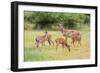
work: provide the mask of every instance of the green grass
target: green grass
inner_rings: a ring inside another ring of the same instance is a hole
[[[25,46],[24,51],[24,61],[43,61],[50,60],[48,61],[53,60],[64,60],[79,59],[86,59],[90,57],[90,44],[89,46],[90,42],[90,37],[89,30],[84,30],[80,31],[82,32],[82,44],[81,46],[77,46],[75,47],[71,46],[71,51],[69,52],[68,50],[64,50],[60,45],[57,51],[56,50],[55,45],[56,45],[55,43],[53,47],[53,45],[49,47],[49,45],[46,41],[45,46],[40,45],[40,47],[38,48],[36,48],[35,41],[35,37],[39,35],[43,35],[44,33],[44,31],[43,30],[39,31],[41,30],[36,31],[38,30],[34,30],[32,31],[25,31],[24,36],[25,36],[24,41],[24,48]],[[57,37],[62,37],[62,33],[59,31],[48,31],[52,36],[52,40],[54,41]],[[70,38],[68,42],[70,45]]]

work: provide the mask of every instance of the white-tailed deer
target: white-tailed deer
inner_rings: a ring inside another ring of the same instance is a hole
[[[64,38],[56,38],[55,43],[56,41],[56,52],[59,45],[63,45],[61,46],[66,49],[67,47],[69,52],[70,52],[70,47]]]
[[[67,40],[68,37],[72,39],[72,43],[74,46],[75,42],[79,42],[77,43],[81,44],[81,32],[77,30],[69,29],[65,29],[63,26],[63,24],[59,24],[60,31],[61,31],[64,37],[66,37]]]
[[[49,43],[49,47],[50,46],[52,42],[53,46],[54,44],[51,38],[51,35],[46,32],[45,33],[45,34],[41,36],[37,36],[35,39],[36,43],[36,46],[39,47],[39,43],[40,44],[44,45],[46,41]]]

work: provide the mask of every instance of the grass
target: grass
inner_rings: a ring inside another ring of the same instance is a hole
[[[35,42],[35,38],[36,36],[44,34],[43,32],[44,32],[43,30],[39,31],[41,30],[36,31],[38,30],[31,30],[29,31],[25,31],[24,36],[25,36],[24,41],[24,48],[25,46],[24,51],[24,61],[43,61],[50,60],[48,61],[53,60],[64,60],[79,59],[88,59],[90,56],[90,44],[89,46],[90,42],[90,37],[89,30],[84,30],[80,31],[82,32],[82,44],[81,46],[77,46],[75,47],[71,46],[71,50],[70,53],[67,49],[65,52],[61,46],[60,45],[57,51],[56,52],[55,44],[53,47],[53,45],[49,47],[49,45],[46,41],[45,46],[41,46],[41,44],[39,48],[36,48]],[[54,41],[57,37],[62,37],[62,33],[59,31],[48,31],[52,36],[52,40]],[[68,43],[70,44],[70,38]]]

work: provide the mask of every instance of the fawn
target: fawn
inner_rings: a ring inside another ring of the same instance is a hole
[[[40,44],[44,45],[46,41],[50,44],[49,45],[50,47],[51,43],[54,45],[53,41],[51,39],[51,34],[48,34],[46,31],[45,34],[41,36],[37,36],[35,39],[36,42],[36,46],[39,47],[39,43]]]
[[[60,37],[61,38],[56,38],[55,43],[56,41],[56,52],[58,47],[60,44],[61,44],[63,48],[66,48],[67,46],[69,53],[70,51],[70,47],[66,41],[65,39]]]

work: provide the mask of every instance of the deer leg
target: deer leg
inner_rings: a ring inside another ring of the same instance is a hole
[[[78,40],[76,40],[76,45],[79,46],[80,45],[80,41]]]
[[[81,46],[81,41],[78,41],[79,46]]]
[[[36,42],[36,46],[38,49],[39,45],[39,42]]]
[[[66,42],[65,44],[66,46],[69,52],[70,52],[70,47]]]
[[[74,48],[75,47],[75,43],[76,41],[74,39],[73,44]]]
[[[56,51],[57,53],[58,46],[57,42],[56,45]]]
[[[42,42],[42,46],[45,46],[45,42]]]
[[[73,41],[71,41],[71,45],[73,46]]]
[[[51,41],[54,46],[54,43],[51,39]]]
[[[71,46],[67,45],[68,50],[70,53],[70,47]]]
[[[79,46],[81,46],[81,37],[80,35],[78,42]]]
[[[62,45],[63,49],[64,52],[65,46],[64,42]]]
[[[75,48],[75,40],[72,39],[71,45],[72,44]]]
[[[51,41],[49,40],[48,39],[49,47],[51,45]]]
[[[68,36],[67,38],[66,36],[65,41],[67,41]]]
[[[54,42],[52,40],[48,40],[50,41],[50,46],[51,44],[54,45]]]
[[[36,38],[35,40],[36,42],[36,46],[38,49],[40,41]]]

